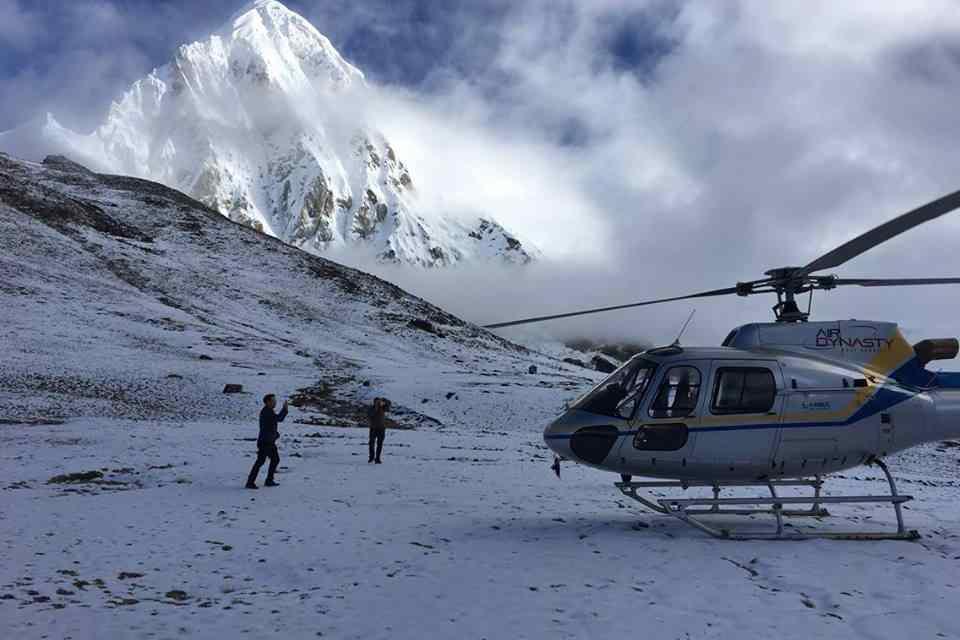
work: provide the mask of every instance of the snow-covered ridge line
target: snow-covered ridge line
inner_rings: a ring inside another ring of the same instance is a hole
[[[343,247],[373,255],[383,261],[431,267],[490,260],[524,265],[539,255],[538,251],[517,238],[489,215],[429,211],[418,200],[417,185],[431,176],[416,176],[384,134],[363,116],[371,91],[361,71],[349,63],[310,22],[274,0],[252,2],[206,39],[181,46],[172,61],[137,81],[110,109],[103,124],[87,136],[62,127],[51,113],[0,136],[0,150],[35,160],[50,154],[62,154],[101,171],[158,181],[193,196],[231,219],[263,231],[314,254]]]
[[[424,424],[464,419],[464,409],[435,405],[425,412],[419,398],[445,380],[455,381],[468,372],[498,367],[523,376],[532,361],[545,371],[565,368],[562,363],[532,352],[472,325],[377,277],[305,253],[274,238],[232,222],[190,197],[160,184],[129,177],[98,174],[62,157],[49,157],[42,165],[15,160],[0,152],[0,326],[9,346],[0,380],[0,404],[10,414],[64,418],[85,415],[172,418],[188,413],[228,417],[218,398],[225,383],[238,383],[259,393],[272,370],[287,376],[277,391],[288,395],[321,382],[334,387],[322,401],[349,408],[368,391],[388,392]],[[475,407],[489,421],[495,399],[477,385]],[[376,386],[359,385],[363,379],[376,381]]]

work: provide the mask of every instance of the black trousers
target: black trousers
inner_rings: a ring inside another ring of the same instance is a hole
[[[274,480],[274,475],[279,464],[280,458],[276,444],[271,444],[258,447],[258,454],[256,460],[248,478],[248,484],[255,483],[256,479],[263,464],[268,457],[270,461],[267,474],[266,481],[270,482]]]
[[[371,427],[369,431],[369,460],[380,460],[385,436],[385,428],[377,428]]]

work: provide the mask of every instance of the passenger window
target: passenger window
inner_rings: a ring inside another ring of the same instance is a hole
[[[696,409],[701,383],[701,375],[696,368],[688,366],[673,367],[667,372],[649,409],[649,415],[653,418],[680,418],[689,416]]]
[[[712,412],[716,414],[751,413],[765,413],[770,411],[774,404],[777,390],[773,372],[764,368],[720,368],[717,373],[712,405]]]

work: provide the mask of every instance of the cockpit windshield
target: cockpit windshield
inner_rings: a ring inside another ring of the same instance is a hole
[[[631,418],[651,379],[656,367],[655,363],[639,358],[635,358],[614,373],[592,391],[574,404],[572,408],[598,414],[627,419]]]

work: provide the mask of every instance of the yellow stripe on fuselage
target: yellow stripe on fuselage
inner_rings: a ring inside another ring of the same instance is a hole
[[[913,348],[906,340],[898,329],[893,336],[889,348],[881,351],[869,362],[863,366],[866,371],[875,375],[887,377],[916,355]]]
[[[779,420],[783,423],[798,423],[839,422],[846,421],[868,402],[877,391],[886,384],[890,375],[915,356],[913,348],[905,339],[898,329],[892,337],[889,347],[881,351],[866,364],[860,365],[867,376],[867,386],[852,389],[854,396],[848,404],[841,409],[825,412],[813,412],[807,411],[778,415],[743,415],[703,416],[699,423],[704,426],[726,426],[760,424]],[[811,389],[814,393],[819,390]]]

